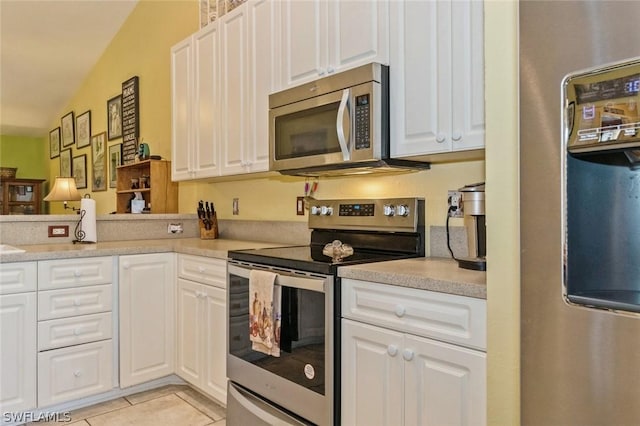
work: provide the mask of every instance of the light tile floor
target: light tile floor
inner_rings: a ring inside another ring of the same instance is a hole
[[[68,424],[78,426],[175,426],[203,426],[207,425],[226,426],[225,408],[199,393],[188,386],[171,385],[131,395],[80,409],[71,412],[71,420]],[[60,423],[47,423],[39,422],[33,424],[38,426],[47,425],[59,425]]]

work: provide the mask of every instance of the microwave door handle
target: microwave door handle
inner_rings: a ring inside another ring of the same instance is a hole
[[[350,161],[351,159],[350,150],[347,144],[344,132],[344,117],[346,108],[349,102],[350,96],[350,89],[344,89],[341,101],[338,110],[337,118],[336,123],[337,134],[338,140],[343,157],[343,161]]]

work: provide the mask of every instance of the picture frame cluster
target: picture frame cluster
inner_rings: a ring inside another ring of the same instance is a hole
[[[78,189],[90,188],[92,192],[106,191],[110,188],[116,188],[116,168],[123,164],[123,93],[109,98],[106,102],[106,130],[94,133],[92,126],[92,113],[90,109],[76,115],[74,111],[70,111],[61,117],[60,126],[51,129],[48,136],[50,160],[59,158],[59,177],[73,177]],[[123,88],[129,88],[135,81],[135,98],[132,104],[130,90],[127,91],[128,108],[127,131],[134,134],[136,144],[139,133],[139,116],[137,92],[138,77],[135,76],[123,83]],[[133,131],[129,130],[132,118],[136,126]],[[136,108],[131,112],[131,105]]]

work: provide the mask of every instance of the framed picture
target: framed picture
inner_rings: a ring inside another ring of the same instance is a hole
[[[117,185],[117,167],[122,165],[122,144],[118,143],[109,147],[109,187],[114,189]]]
[[[73,111],[62,117],[61,121],[62,125],[62,147],[67,147],[73,145],[75,142],[74,114]]]
[[[76,119],[76,148],[82,148],[88,146],[91,142],[91,111],[89,110],[79,115]]]
[[[107,146],[106,135],[106,131],[95,135],[91,138],[92,154],[91,162],[92,164],[92,191],[107,191],[107,154],[106,150]]]
[[[65,150],[61,150],[59,157],[60,157],[60,177],[72,177],[71,171],[72,173],[71,162],[72,158],[71,153],[71,149],[67,149]]]
[[[87,188],[87,163],[86,154],[82,154],[73,158],[72,167],[72,175],[75,181],[77,189]]]
[[[112,98],[107,101],[107,126],[108,140],[116,139],[122,137],[122,94]]]
[[[49,135],[50,153],[50,159],[57,158],[60,154],[60,126],[55,129],[50,131]]]

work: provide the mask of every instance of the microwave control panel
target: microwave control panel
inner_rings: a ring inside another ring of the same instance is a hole
[[[626,62],[567,76],[563,82],[564,130],[568,150],[573,153],[601,152],[607,150],[620,150],[637,149],[640,145],[640,57]]]
[[[370,132],[371,115],[370,106],[370,94],[355,96],[355,150],[363,149],[367,149],[371,147]]]

